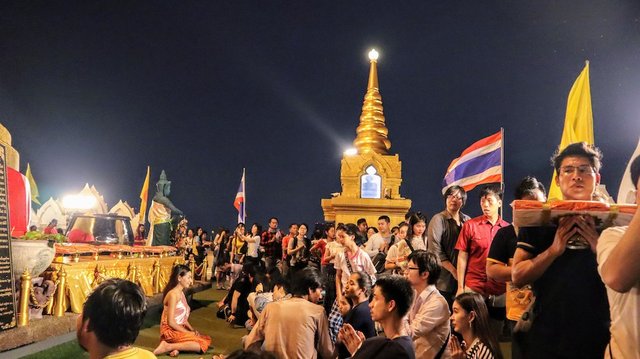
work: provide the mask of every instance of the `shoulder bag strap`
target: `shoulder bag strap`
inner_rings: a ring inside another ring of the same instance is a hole
[[[350,272],[349,275],[353,273],[354,273],[353,268],[348,255],[346,251],[344,253],[345,259],[349,272]]]
[[[440,359],[442,356],[446,348],[450,338],[451,334],[451,332],[450,331],[442,346],[439,351],[434,358],[435,359]]]
[[[414,251],[414,249],[411,243],[412,239],[407,239],[409,240],[405,240],[405,241],[409,247],[409,248],[412,254]]]

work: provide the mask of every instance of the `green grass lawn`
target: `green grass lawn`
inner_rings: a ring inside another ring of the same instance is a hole
[[[191,303],[192,310],[189,321],[198,331],[212,337],[212,347],[204,354],[180,353],[179,358],[211,358],[213,354],[227,354],[241,347],[241,337],[248,333],[245,329],[233,329],[225,322],[215,316],[217,308],[215,303],[224,297],[226,291],[210,289],[194,294]],[[161,308],[148,312],[143,327],[134,345],[152,351],[159,343],[159,327],[161,312]],[[76,340],[71,341],[25,357],[30,359],[89,358],[88,354],[82,350]],[[165,354],[158,357],[169,357]]]

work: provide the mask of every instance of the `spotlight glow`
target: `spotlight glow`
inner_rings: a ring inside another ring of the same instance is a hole
[[[65,208],[71,210],[86,210],[91,208],[95,206],[96,202],[95,198],[91,196],[73,195],[69,195],[64,197],[62,201]]]
[[[350,148],[344,151],[344,155],[349,156],[353,156],[358,154],[356,153],[358,153],[356,148]]]

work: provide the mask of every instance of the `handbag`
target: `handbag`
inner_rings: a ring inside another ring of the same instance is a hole
[[[514,328],[514,332],[521,333],[525,333],[530,330],[534,320],[535,319],[534,308],[536,300],[536,297],[533,297],[531,301],[520,318],[517,322]]]
[[[226,304],[221,307],[220,307],[216,313],[216,317],[220,319],[224,319],[226,321],[231,314],[231,308],[227,305]]]
[[[381,273],[385,271],[386,254],[382,252],[378,252],[372,259],[372,264],[373,264],[375,268],[377,273]]]

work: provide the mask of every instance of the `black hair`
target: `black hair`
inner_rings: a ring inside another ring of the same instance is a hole
[[[573,143],[567,146],[561,151],[556,151],[551,158],[552,163],[557,173],[560,173],[560,168],[563,160],[567,157],[573,156],[586,158],[590,162],[591,166],[596,173],[599,173],[602,165],[602,152],[596,146],[588,144],[585,142],[576,142],[578,143]]]
[[[243,274],[248,276],[255,277],[258,271],[257,265],[249,262],[250,263],[244,263],[242,267],[242,272]]]
[[[474,334],[483,344],[489,348],[494,358],[499,359],[503,358],[499,344],[495,333],[491,328],[488,310],[484,299],[479,293],[462,293],[455,298],[455,302],[457,302],[463,310],[469,313],[473,311],[475,314],[475,319],[470,323]]]
[[[640,156],[637,156],[632,162],[630,168],[631,179],[633,184],[634,189],[637,185],[640,177]]]
[[[257,223],[253,223],[252,227],[255,226],[257,227],[257,232],[258,234],[262,233],[262,227],[259,223],[255,222]]]
[[[268,276],[268,281],[265,280],[263,283],[263,287],[265,292],[269,292],[272,291],[273,287],[277,281],[279,281],[283,277],[280,271],[276,266],[272,266],[266,273],[266,276]]]
[[[341,230],[345,232],[347,234],[351,236],[355,236],[358,232],[357,226],[351,223],[347,223],[349,224],[339,224],[336,230]]]
[[[377,219],[379,220],[383,220],[387,222],[388,223],[390,223],[390,217],[386,215],[382,215]]]
[[[428,223],[426,216],[425,216],[419,211],[418,211],[411,216],[409,220],[409,226],[407,236],[407,240],[411,240],[412,239],[414,235],[413,226],[420,222],[425,222],[425,227]],[[427,234],[426,228],[422,235],[422,239],[426,238]]]
[[[307,230],[308,233],[309,229],[309,226],[305,223],[304,222],[299,224],[299,228],[303,226],[305,226]]]
[[[29,228],[30,231],[35,231],[37,230],[37,226],[35,225],[31,225]]]
[[[177,264],[179,265],[174,266],[168,282],[163,291],[163,299],[165,298],[169,291],[176,287],[179,277],[182,277],[191,271],[188,266],[181,264]]]
[[[292,223],[290,224],[289,224],[288,228],[291,229],[291,227],[295,226],[299,226],[298,225],[297,223]]]
[[[322,282],[320,277],[316,270],[312,268],[306,268],[293,275],[291,294],[295,296],[301,296],[308,295],[310,290],[314,291],[315,290],[322,287]]]
[[[358,279],[356,281],[359,287],[362,288],[364,293],[367,298],[370,296],[372,288],[372,283],[371,276],[367,273],[362,271],[358,271],[351,274],[357,274],[358,275]]]
[[[440,276],[441,270],[441,263],[439,259],[435,254],[428,252],[424,250],[417,250],[408,255],[408,261],[413,261],[415,265],[419,268],[419,275],[426,272],[430,273],[427,279],[427,285],[435,284]]]
[[[359,218],[356,223],[358,227],[359,226],[361,225],[359,224],[366,223],[366,219],[364,218]]]
[[[291,289],[290,282],[283,276],[281,276],[276,279],[271,281],[270,286],[272,291],[276,286],[280,287],[284,289],[285,293],[290,293]]]
[[[147,300],[141,288],[134,283],[123,279],[114,278],[106,280],[96,287],[84,303],[82,317],[83,322],[89,319],[88,330],[92,331],[100,342],[111,348],[134,344],[137,337],[147,311]]]
[[[458,193],[460,195],[462,202],[463,207],[466,203],[467,198],[467,194],[464,188],[460,186],[456,185],[451,185],[453,186],[448,187],[444,193],[442,198],[446,201],[447,197],[454,194]]]
[[[279,223],[279,221],[277,217],[270,217],[268,223],[269,223],[273,220],[277,220],[275,221]]]
[[[530,176],[526,176],[520,183],[516,188],[514,195],[516,200],[522,199],[528,196],[534,196],[536,195],[535,191],[538,190],[542,192],[542,194],[546,196],[546,191],[545,186],[534,177]]]
[[[393,275],[381,278],[376,281],[375,286],[379,288],[386,302],[395,301],[396,307],[396,312],[399,318],[403,318],[407,313],[413,301],[413,290],[408,280],[402,276],[398,275]]]
[[[377,228],[375,227],[369,227],[368,226],[367,231],[369,230],[373,230],[375,232],[373,233],[377,233],[379,232]]]
[[[335,228],[335,222],[325,222],[323,225],[323,235],[326,235],[329,231],[331,228]]]
[[[482,187],[479,194],[479,198],[481,199],[487,196],[492,195],[496,197],[500,200],[504,199],[503,198],[503,192],[500,186],[501,185],[494,184],[490,184]]]

